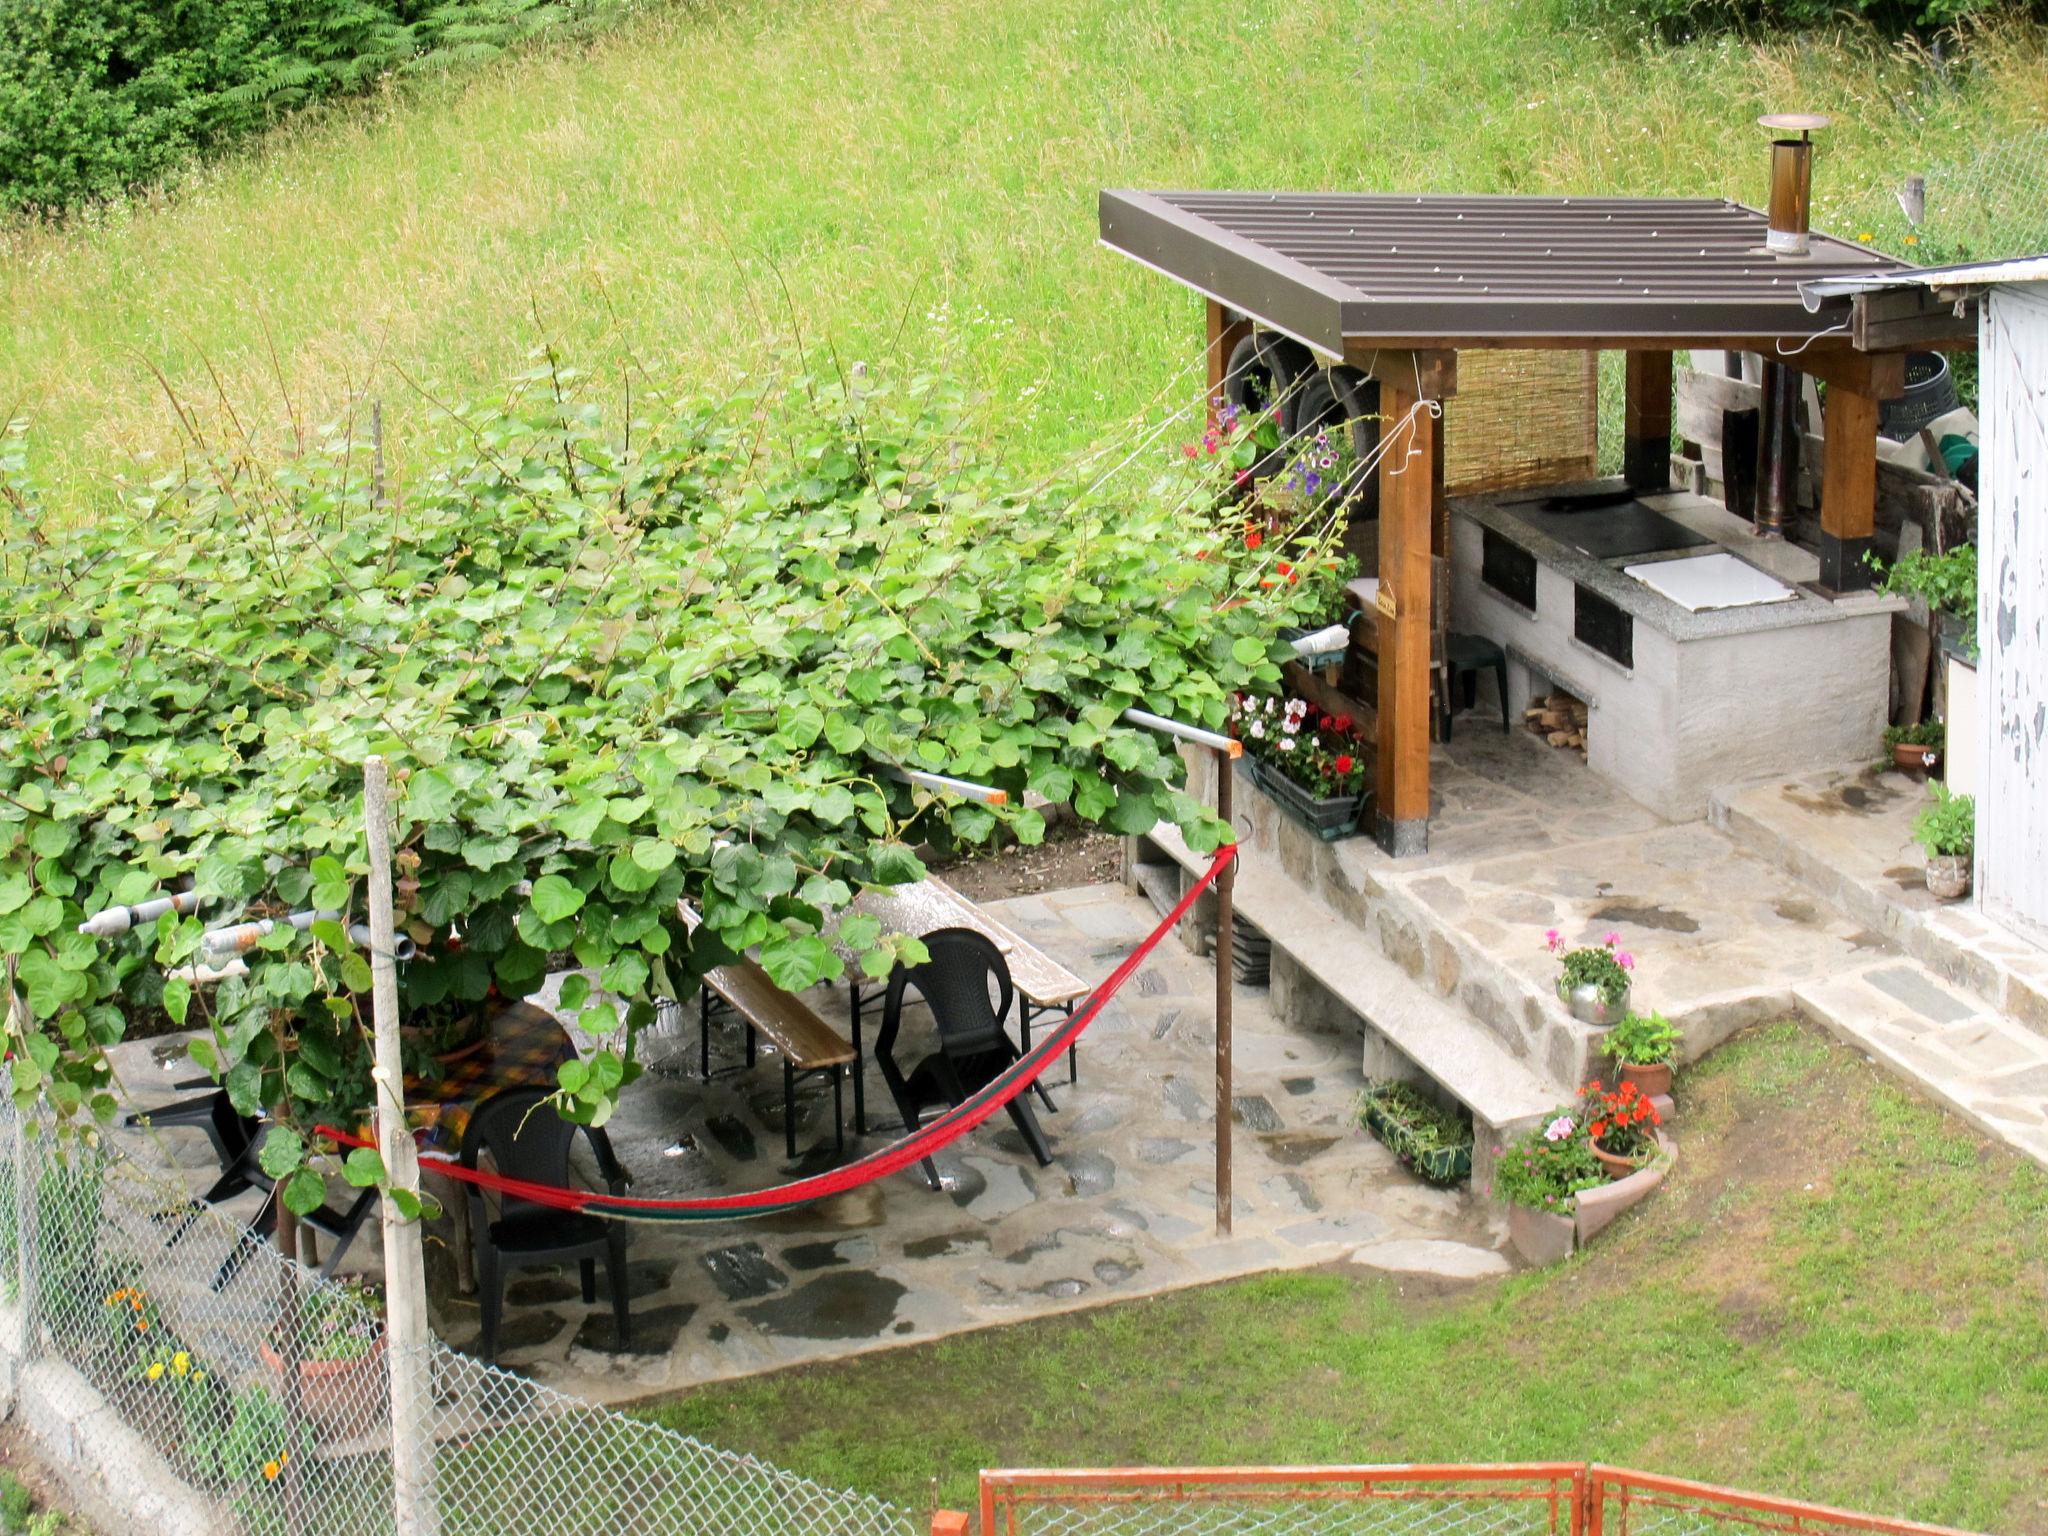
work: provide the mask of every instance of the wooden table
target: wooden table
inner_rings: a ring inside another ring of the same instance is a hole
[[[553,1091],[558,1085],[558,1067],[578,1055],[574,1043],[553,1012],[523,1001],[504,1009],[492,1019],[487,1035],[476,1045],[442,1060],[440,1074],[430,1080],[408,1074],[405,1084],[407,1119],[421,1151],[420,1174],[432,1182],[434,1195],[451,1215],[458,1288],[466,1294],[475,1292],[465,1187],[448,1177],[436,1166],[457,1162],[467,1126],[482,1101],[503,1090],[525,1088]]]
[[[915,883],[863,891],[849,909],[877,918],[885,932],[900,932],[917,938],[944,928],[967,928],[988,938],[1002,952],[1018,994],[1023,1050],[1029,1051],[1033,1019],[1052,1011],[1070,1017],[1080,1001],[1095,989],[941,880],[929,877]],[[863,997],[864,978],[855,965],[850,974],[850,1017],[852,1037],[856,1131],[865,1135],[861,1019],[871,1000]],[[1070,1083],[1078,1078],[1074,1052],[1069,1050]],[[851,963],[857,962],[858,954],[841,945],[839,953]]]

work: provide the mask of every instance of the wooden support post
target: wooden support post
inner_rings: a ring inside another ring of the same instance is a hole
[[[1429,801],[1432,522],[1436,423],[1428,408],[1420,409],[1412,388],[1389,378],[1381,383],[1382,430],[1392,436],[1379,468],[1381,542],[1378,626],[1378,681],[1376,788],[1376,840],[1383,851],[1397,857],[1426,851]]]
[[[406,1191],[416,1203],[420,1189],[417,1150],[405,1114],[396,967],[390,806],[386,763],[374,754],[365,761],[364,805],[369,869],[368,892],[374,1036],[375,1129],[389,1187],[380,1205],[386,1274],[386,1357],[389,1373],[394,1525],[397,1536],[435,1536],[440,1530],[434,1472],[432,1344],[424,1281],[422,1234],[419,1219],[402,1213],[391,1192]]]
[[[1820,585],[1837,593],[1867,590],[1874,576],[1866,560],[1874,527],[1878,399],[1831,383],[1824,402],[1825,427],[1821,491]]]
[[[1236,859],[1225,865],[1215,884],[1218,901],[1215,1010],[1216,1024],[1215,1063],[1215,1224],[1218,1235],[1227,1237],[1232,1231],[1232,1132],[1234,1109],[1234,1075],[1232,1030],[1234,922],[1233,894]],[[1234,762],[1222,751],[1211,752],[1218,777],[1216,796],[1217,816],[1227,826],[1233,826]]]
[[[1210,426],[1216,423],[1225,392],[1230,355],[1241,339],[1251,334],[1253,327],[1250,321],[1233,313],[1214,299],[1206,301],[1207,324],[1206,329],[1207,390],[1205,400]]]
[[[1673,406],[1673,354],[1668,351],[1628,351],[1625,355],[1624,477],[1631,488],[1661,492],[1670,488],[1671,433]]]

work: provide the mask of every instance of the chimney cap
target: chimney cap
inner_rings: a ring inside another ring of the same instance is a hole
[[[1756,119],[1759,125],[1777,131],[1805,134],[1827,128],[1831,123],[1831,119],[1825,115],[1813,113],[1789,112],[1765,114]]]

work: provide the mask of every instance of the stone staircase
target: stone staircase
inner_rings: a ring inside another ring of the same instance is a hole
[[[1484,1187],[1492,1146],[1571,1098],[1588,1067],[1593,1032],[1569,1018],[1559,1004],[1430,916],[1424,903],[1402,885],[1373,878],[1365,859],[1344,856],[1353,843],[1323,844],[1241,778],[1234,795],[1242,847],[1235,878],[1234,907],[1239,921],[1254,925],[1271,941],[1272,1001],[1280,1016],[1306,1025],[1353,1019],[1365,1035],[1364,1068],[1368,1075],[1428,1080],[1470,1110],[1480,1130],[1474,1187]],[[1210,861],[1190,851],[1171,826],[1161,824],[1127,849],[1126,879],[1162,904]],[[1186,919],[1184,939],[1200,949],[1212,946],[1216,912],[1211,895]],[[1201,759],[1191,764],[1190,793],[1213,799],[1213,772]],[[1170,885],[1161,877],[1167,868],[1178,878]]]
[[[1745,850],[1794,873],[1821,898],[1889,941],[1865,965],[1822,976],[1793,988],[1799,1010],[1979,1128],[2048,1165],[2048,953],[2005,931],[1970,905],[1937,903],[1913,879],[1919,859],[1910,842],[1911,811],[1920,803],[1919,788],[1895,773],[1821,774],[1734,788],[1714,797],[1709,819]]]

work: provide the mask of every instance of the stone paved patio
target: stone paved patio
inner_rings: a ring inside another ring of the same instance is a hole
[[[1213,969],[1170,939],[1136,975],[1084,1039],[1077,1087],[1053,1074],[1058,1114],[1041,1114],[1058,1160],[1040,1169],[1002,1116],[939,1157],[945,1190],[933,1193],[915,1170],[793,1213],[753,1222],[636,1227],[633,1247],[634,1337],[630,1352],[615,1352],[606,1301],[584,1307],[572,1276],[537,1270],[514,1275],[501,1338],[502,1362],[591,1400],[616,1400],[1261,1271],[1321,1264],[1353,1255],[1384,1268],[1476,1277],[1505,1270],[1483,1209],[1465,1196],[1423,1186],[1356,1125],[1352,1109],[1363,1084],[1356,1032],[1306,1033],[1277,1025],[1261,988],[1236,993],[1235,1235],[1220,1241],[1212,1230]],[[761,1188],[829,1162],[830,1088],[816,1084],[800,1099],[799,1163],[784,1163],[780,1066],[764,1049],[758,1068],[698,1082],[694,1013],[687,1027],[650,1045],[651,1072],[628,1091],[610,1131],[642,1197]],[[989,904],[1003,919],[1084,977],[1105,975],[1154,924],[1148,904],[1117,886],[1096,886]],[[476,1301],[457,1292],[448,1245],[429,1241],[437,1331],[461,1348],[475,1339]],[[124,1047],[123,1080],[165,1097],[147,1045]],[[870,1149],[892,1138],[886,1090],[872,1074],[869,1089]],[[741,1061],[738,1027],[713,1028],[714,1064]],[[203,1161],[197,1136],[164,1136],[183,1160]],[[844,1021],[844,993],[811,999],[828,1020]],[[373,1233],[345,1267],[379,1268]],[[915,1060],[922,1031],[912,1021],[898,1059]]]

